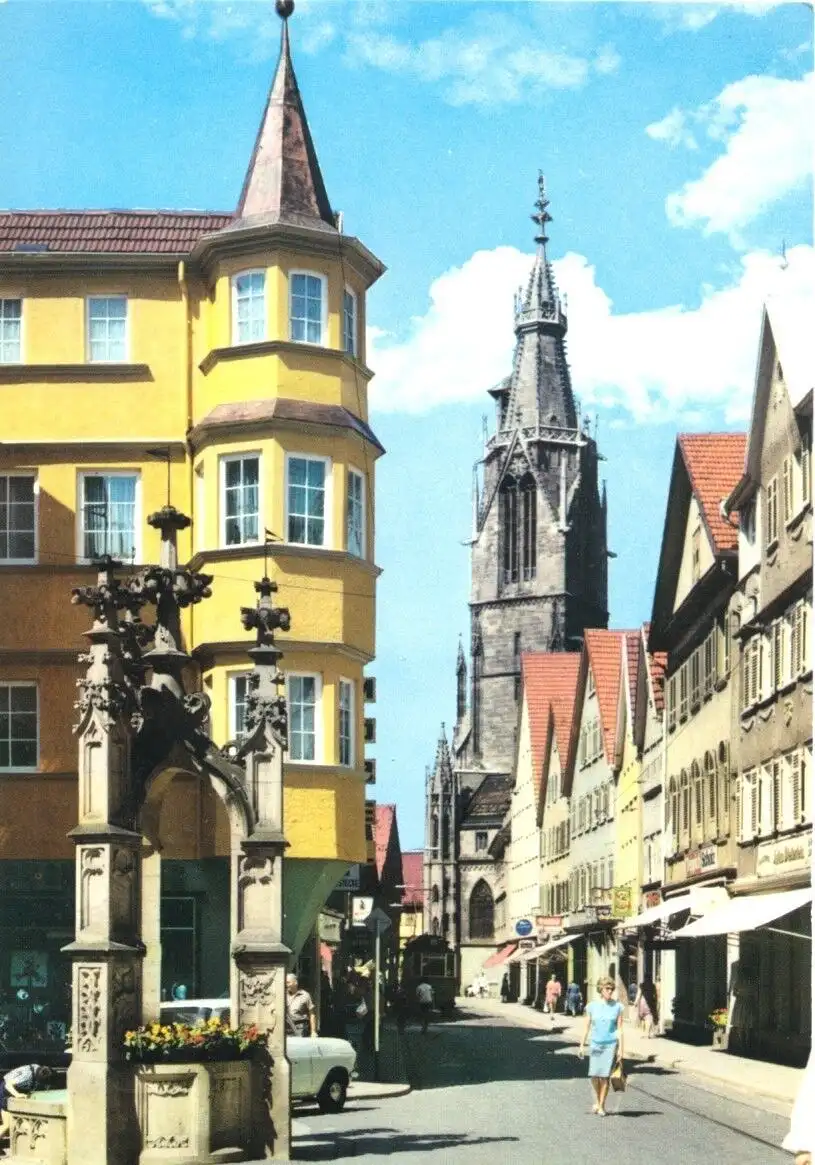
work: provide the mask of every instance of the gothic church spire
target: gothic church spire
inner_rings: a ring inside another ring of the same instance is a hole
[[[546,249],[548,224],[552,221],[543,173],[538,178],[538,197],[532,217],[538,228],[535,240],[537,247],[534,263],[526,289],[516,297],[515,312],[516,346],[507,407],[502,427],[508,429],[544,426],[575,430],[577,420],[565,350],[566,312],[557,291]]]
[[[282,20],[280,56],[243,185],[237,209],[238,219],[260,219],[265,222],[283,222],[299,226],[336,229],[335,217],[328,199],[293,67],[289,42],[288,19],[294,7],[293,0],[277,0],[276,9]]]

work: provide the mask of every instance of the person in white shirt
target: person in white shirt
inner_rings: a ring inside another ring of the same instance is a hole
[[[782,1147],[794,1155],[794,1165],[813,1165],[813,1154],[815,1150],[815,1050],[810,1055],[800,1087],[791,1113],[790,1130],[782,1143]]]
[[[432,986],[425,981],[421,981],[416,988],[416,997],[421,1015],[422,1027],[421,1029],[423,1034],[427,1033],[430,1014],[433,1008],[434,1000],[434,994]]]

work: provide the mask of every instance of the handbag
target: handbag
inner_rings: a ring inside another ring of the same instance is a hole
[[[622,1060],[618,1059],[615,1064],[610,1077],[611,1086],[614,1092],[624,1092],[626,1088],[627,1078],[623,1066]]]

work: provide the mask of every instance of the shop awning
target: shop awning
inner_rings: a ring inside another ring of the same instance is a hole
[[[675,914],[688,910],[698,915],[702,914],[726,903],[728,899],[727,891],[723,886],[715,887],[700,887],[674,896],[653,907],[647,909],[638,915],[627,918],[620,924],[624,928],[636,928],[648,926],[664,920]]]
[[[510,956],[515,951],[517,944],[513,942],[508,944],[487,958],[483,965],[483,969],[487,969],[498,966],[507,961]]]
[[[513,962],[527,962],[544,956],[553,950],[561,947],[581,937],[579,934],[570,934],[532,948],[517,951],[510,961]]]
[[[765,925],[811,902],[813,897],[812,886],[801,889],[774,893],[749,895],[732,899],[722,906],[711,910],[700,918],[675,932],[676,936],[690,938],[726,934],[755,929]]]

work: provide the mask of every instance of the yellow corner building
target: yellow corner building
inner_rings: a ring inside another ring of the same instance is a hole
[[[291,632],[281,637],[290,706],[290,743],[285,769],[285,942],[299,951],[326,897],[351,862],[364,862],[365,742],[374,725],[365,719],[364,669],[375,653],[375,465],[383,450],[368,424],[364,299],[385,268],[356,238],[345,235],[327,197],[294,73],[285,20],[280,58],[235,212],[0,212],[0,852],[0,976],[4,985],[27,984],[27,1000],[9,1002],[12,1026],[33,1022],[32,998],[42,1002],[43,1024],[64,1019],[68,969],[58,951],[72,937],[73,846],[65,836],[76,822],[76,745],[70,729],[85,617],[69,604],[70,589],[88,581],[92,560],[107,552],[133,566],[159,560],[158,534],[145,519],[169,499],[193,521],[180,535],[179,556],[214,577],[212,599],[188,611],[185,634],[212,702],[211,736],[222,745],[243,731],[248,661],[239,608],[255,604],[253,582],[267,571],[279,584],[278,602],[291,610]],[[210,789],[178,777],[162,806],[162,987],[184,982],[189,994],[220,995],[227,986],[228,834],[224,813]]]

